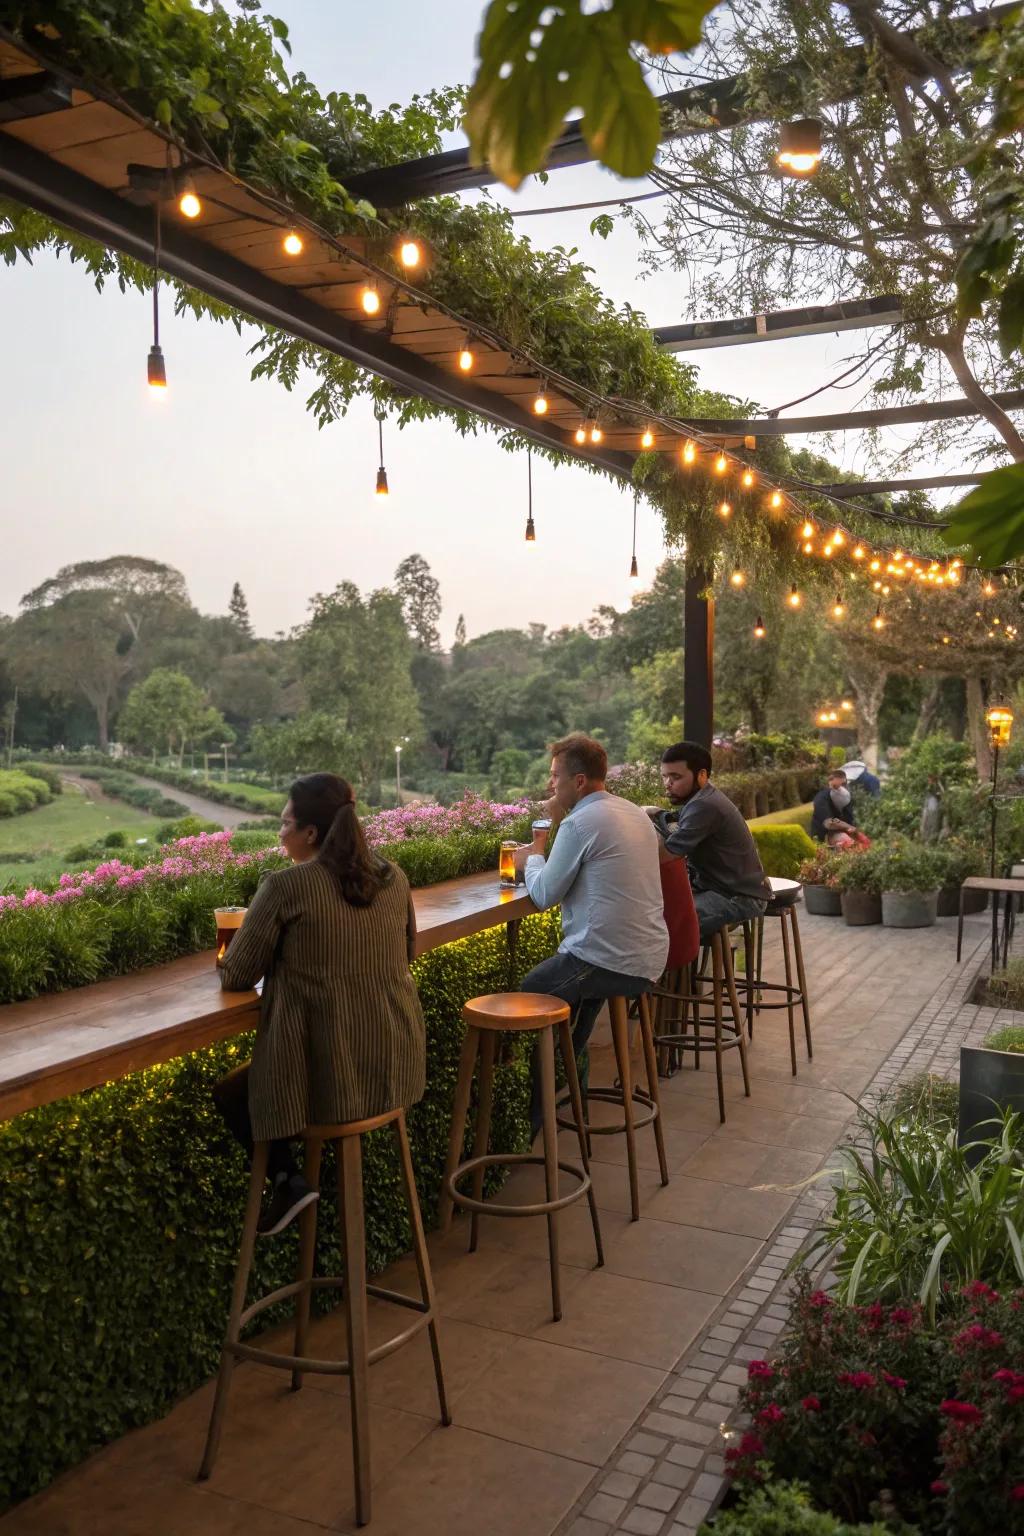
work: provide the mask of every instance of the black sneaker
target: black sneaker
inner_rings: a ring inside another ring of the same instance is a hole
[[[297,1173],[290,1176],[283,1173],[277,1176],[269,1202],[261,1213],[257,1226],[257,1237],[275,1236],[288,1226],[299,1213],[319,1197],[318,1190],[311,1188],[303,1176]]]

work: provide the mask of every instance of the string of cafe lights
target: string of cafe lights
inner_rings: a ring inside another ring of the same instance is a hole
[[[873,627],[884,627],[883,600],[895,587],[916,582],[934,588],[957,585],[968,571],[980,570],[958,558],[940,559],[863,539],[841,523],[808,514],[792,491],[793,484],[820,499],[839,501],[818,486],[771,477],[694,426],[620,397],[608,398],[543,365],[486,327],[469,322],[408,278],[427,265],[427,248],[421,238],[405,233],[377,243],[404,277],[280,204],[236,181],[248,196],[274,209],[274,217],[231,208],[223,199],[208,195],[207,201],[281,231],[281,252],[294,260],[305,248],[300,225],[366,273],[358,302],[368,319],[381,313],[381,283],[445,315],[464,336],[452,361],[461,374],[473,373],[483,346],[505,353],[537,378],[532,413],[541,419],[550,412],[550,387],[577,404],[581,416],[573,435],[577,448],[598,447],[613,421],[617,430],[624,416],[636,424],[638,452],[655,452],[655,429],[677,438],[680,469],[697,473],[705,467],[725,489],[736,475],[745,510],[761,509],[774,516],[801,522],[798,543],[803,555],[840,564],[845,556],[855,562],[851,577],[865,571],[878,598]],[[131,168],[149,174],[155,205],[153,343],[148,366],[148,383],[158,392],[167,388],[166,367],[159,344],[160,204],[173,196],[182,219],[195,221],[204,209],[190,166],[180,145],[181,164],[171,167],[169,140],[167,169],[147,167]],[[881,522],[937,526],[845,500],[844,505]],[[383,409],[376,407],[380,456],[376,485],[377,496],[389,495],[383,451]],[[735,494],[732,501],[725,494],[716,509],[723,522],[733,517]],[[641,491],[635,490],[631,577],[638,577],[635,544],[636,505]],[[795,582],[785,600],[790,609],[800,608],[803,595]],[[729,578],[734,589],[747,585],[746,573],[737,565]],[[842,619],[846,606],[838,591],[832,617]],[[767,630],[760,615],[753,631],[759,639]],[[1012,574],[1016,568],[1002,565],[989,574]],[[231,175],[215,162],[207,162],[220,173]],[[528,466],[528,481],[532,492],[532,468]],[[532,507],[527,526],[533,530]]]

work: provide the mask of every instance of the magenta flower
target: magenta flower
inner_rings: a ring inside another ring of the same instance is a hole
[[[748,1380],[773,1380],[775,1375],[775,1369],[769,1361],[763,1360],[748,1362]]]
[[[820,1400],[816,1395],[812,1394],[802,1399],[801,1405],[807,1412],[815,1412],[820,1411],[822,1405]]]
[[[845,1372],[838,1375],[837,1380],[840,1384],[847,1385],[857,1390],[868,1390],[876,1386],[876,1379],[872,1373],[864,1371],[857,1372]]]
[[[974,1404],[963,1402],[953,1399],[946,1399],[940,1405],[940,1412],[956,1422],[967,1424],[975,1424],[983,1418],[982,1410]]]

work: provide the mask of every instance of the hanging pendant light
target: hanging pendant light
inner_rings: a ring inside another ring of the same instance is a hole
[[[784,175],[805,176],[815,172],[822,158],[822,124],[818,119],[806,118],[782,124],[780,129],[779,148],[777,156],[777,164]]]
[[[375,408],[375,414],[378,424],[379,450],[379,467],[377,472],[375,493],[377,497],[388,497],[389,491],[387,474],[384,464],[382,431],[384,412],[379,408]]]
[[[536,537],[532,506],[532,449],[528,446],[527,451],[528,481],[528,515],[525,533],[525,541],[529,543],[535,543]]]
[[[147,360],[147,381],[151,391],[160,396],[167,388],[166,369],[159,338],[159,297],[161,238],[161,209],[159,200],[154,204],[155,222],[154,255],[153,316],[153,340]]]
[[[641,437],[641,448],[646,451],[652,449],[655,441],[654,434],[651,428],[646,427]]]
[[[631,563],[629,575],[631,580],[637,580],[639,576],[638,565],[636,551],[636,532],[639,491],[634,491],[633,524],[632,547]]]
[[[753,629],[753,633],[754,637],[759,639],[764,638],[766,631],[762,616],[758,614]]]

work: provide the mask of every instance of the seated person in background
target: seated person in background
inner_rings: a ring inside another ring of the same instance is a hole
[[[873,798],[879,798],[881,794],[881,782],[878,777],[869,770],[866,764],[859,756],[858,749],[853,748],[850,760],[842,765],[849,786],[862,790]]]
[[[668,748],[662,756],[661,775],[665,792],[675,809],[654,813],[667,855],[687,858],[702,942],[728,923],[745,921],[761,915],[771,894],[753,837],[739,809],[710,782],[711,754],[699,744],[682,742]]]
[[[409,966],[415,935],[415,918],[405,872],[370,852],[358,819],[352,787],[336,774],[314,773],[295,780],[282,815],[280,839],[294,866],[265,874],[221,968],[224,990],[247,990],[264,977],[260,1017],[252,1060],[215,1085],[214,1098],[229,1127],[251,1160],[254,1141],[270,1141],[267,1175],[273,1190],[257,1229],[262,1237],[278,1233],[317,1196],[297,1169],[289,1143],[305,1126],[359,1120],[417,1103],[425,1087],[425,1024]]]
[[[855,811],[845,771],[837,768],[829,774],[827,784],[816,795],[813,803],[811,833],[816,840],[828,843],[830,847],[841,849],[868,845],[869,840],[857,831]]]
[[[526,890],[541,911],[560,903],[563,938],[557,954],[541,962],[521,980],[521,990],[556,996],[573,1006],[573,1039],[577,1056],[585,1048],[604,1000],[617,996],[632,998],[648,992],[663,972],[668,954],[668,936],[663,909],[658,840],[647,816],[637,805],[606,792],[607,755],[600,743],[578,733],[554,743],[546,809],[557,829],[550,855],[545,857],[546,832],[535,832],[534,843],[516,849],[516,868],[525,871]],[[534,1079],[533,1132],[540,1127],[539,1095]]]

